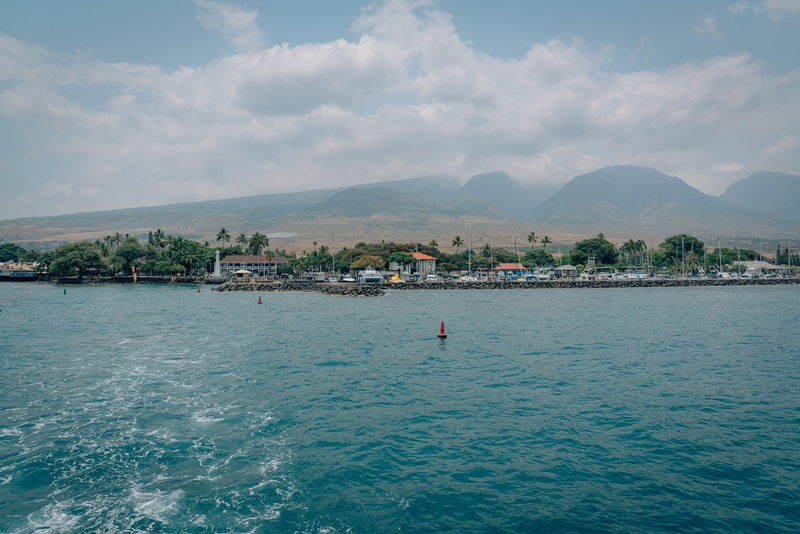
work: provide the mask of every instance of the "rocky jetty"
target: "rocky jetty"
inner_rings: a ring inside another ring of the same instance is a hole
[[[394,290],[460,290],[483,289],[522,289],[563,288],[610,288],[633,287],[686,287],[719,286],[765,285],[800,284],[800,279],[796,278],[776,279],[770,279],[663,279],[621,280],[553,280],[533,282],[430,282],[400,283],[384,286]]]
[[[318,283],[310,283],[286,281],[284,282],[254,283],[242,283],[226,282],[212,289],[212,291],[227,292],[264,292],[293,291],[312,292],[340,296],[360,296],[365,297],[385,295],[381,285],[375,284]]]

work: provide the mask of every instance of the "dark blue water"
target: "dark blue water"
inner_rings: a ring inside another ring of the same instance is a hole
[[[258,307],[255,294],[222,294],[177,287],[68,287],[5,283],[0,292],[0,532],[240,532],[639,531],[796,532],[800,522],[800,287],[671,288],[430,292],[394,292],[380,298],[342,298],[300,293],[266,294]],[[436,338],[440,320],[446,320],[449,336],[443,343]]]

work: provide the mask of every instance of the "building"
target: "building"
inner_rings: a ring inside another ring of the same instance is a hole
[[[496,274],[504,273],[505,275],[512,274],[516,274],[528,271],[529,270],[520,263],[500,263],[493,269]]]
[[[37,263],[21,263],[8,262],[4,263],[0,263],[0,280],[5,281],[33,281],[38,279],[38,274],[35,269]]]
[[[279,266],[288,264],[289,259],[278,256],[274,256],[270,257],[261,255],[257,256],[247,255],[234,255],[227,256],[220,261],[220,275],[224,278],[231,278],[236,271],[243,270],[248,270],[255,277],[274,276]]]
[[[419,252],[415,252],[411,254],[417,261],[417,272],[422,276],[426,276],[429,274],[436,274],[436,258]]]

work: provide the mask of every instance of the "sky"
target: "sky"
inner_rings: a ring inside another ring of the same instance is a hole
[[[41,0],[0,4],[0,219],[90,211],[304,190],[449,173],[463,183],[475,174],[503,170],[524,185],[557,185],[598,168],[620,164],[648,166],[682,179],[706,193],[717,195],[733,182],[759,170],[800,173],[800,0],[672,1],[539,1],[393,0],[371,2],[349,0],[243,1],[186,0],[125,2]]]

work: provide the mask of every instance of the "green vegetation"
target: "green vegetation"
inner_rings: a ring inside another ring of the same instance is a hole
[[[99,274],[107,270],[107,266],[102,257],[99,249],[92,243],[83,241],[60,246],[52,253],[52,261],[49,262],[48,269],[51,274],[62,277],[71,276],[82,276],[90,274]]]
[[[212,269],[217,249],[222,257],[244,253],[240,247],[225,246],[215,249],[201,243],[179,236],[167,235],[160,229],[148,233],[148,242],[142,245],[137,238],[114,233],[94,242],[84,241],[61,246],[39,258],[41,270],[47,269],[54,276],[98,276],[118,273],[131,274],[133,266],[140,273],[148,275],[203,274]],[[236,240],[249,245],[248,252],[252,254],[264,253],[268,256],[286,256],[286,251],[263,250],[269,243],[265,235],[255,232],[252,237]],[[19,247],[12,249],[13,245],[3,245],[0,250],[16,251]],[[221,235],[219,241],[226,243],[231,238]],[[29,258],[33,253],[27,252]]]
[[[19,259],[24,259],[27,253],[29,253],[25,249],[14,244],[7,243],[0,245],[0,262],[15,261]]]
[[[615,245],[609,241],[605,239],[604,235],[601,233],[596,237],[577,242],[573,248],[570,254],[571,261],[576,265],[580,264],[585,265],[590,257],[594,257],[597,264],[602,264],[611,265],[615,264],[617,256],[617,251]]]
[[[371,267],[382,269],[393,263],[403,266],[417,264],[411,253],[417,251],[437,258],[437,271],[466,271],[471,257],[472,270],[489,270],[501,263],[515,263],[519,260],[528,269],[545,268],[572,264],[582,271],[592,256],[597,267],[621,270],[633,268],[651,272],[698,272],[701,268],[710,271],[720,268],[727,271],[736,271],[735,261],[764,260],[786,265],[789,259],[786,248],[781,249],[778,259],[766,258],[751,249],[721,248],[708,251],[703,241],[692,235],[680,234],[669,237],[656,247],[650,249],[642,239],[629,239],[618,248],[601,234],[578,242],[557,260],[545,247],[552,242],[548,236],[537,238],[533,231],[527,236],[532,248],[520,258],[514,248],[494,248],[488,242],[479,249],[466,250],[459,235],[452,241],[457,252],[450,254],[438,250],[438,243],[434,238],[426,244],[385,242],[375,243],[358,243],[352,248],[344,247],[333,256],[328,246],[314,244],[314,249],[297,256],[284,250],[270,250],[267,236],[255,231],[250,237],[240,233],[236,240],[237,245],[229,245],[230,235],[223,227],[216,236],[221,246],[216,248],[181,236],[167,235],[160,229],[149,232],[146,244],[136,238],[115,233],[93,242],[84,241],[60,246],[52,251],[41,254],[12,244],[0,244],[0,261],[20,259],[39,262],[37,269],[59,276],[98,276],[122,273],[129,276],[133,267],[142,275],[203,274],[212,270],[216,251],[223,257],[244,254],[288,258],[288,264],[278,266],[276,274],[300,274],[304,272],[330,271],[345,272]],[[792,265],[800,266],[800,250],[792,254]],[[543,246],[535,247],[537,241]]]

